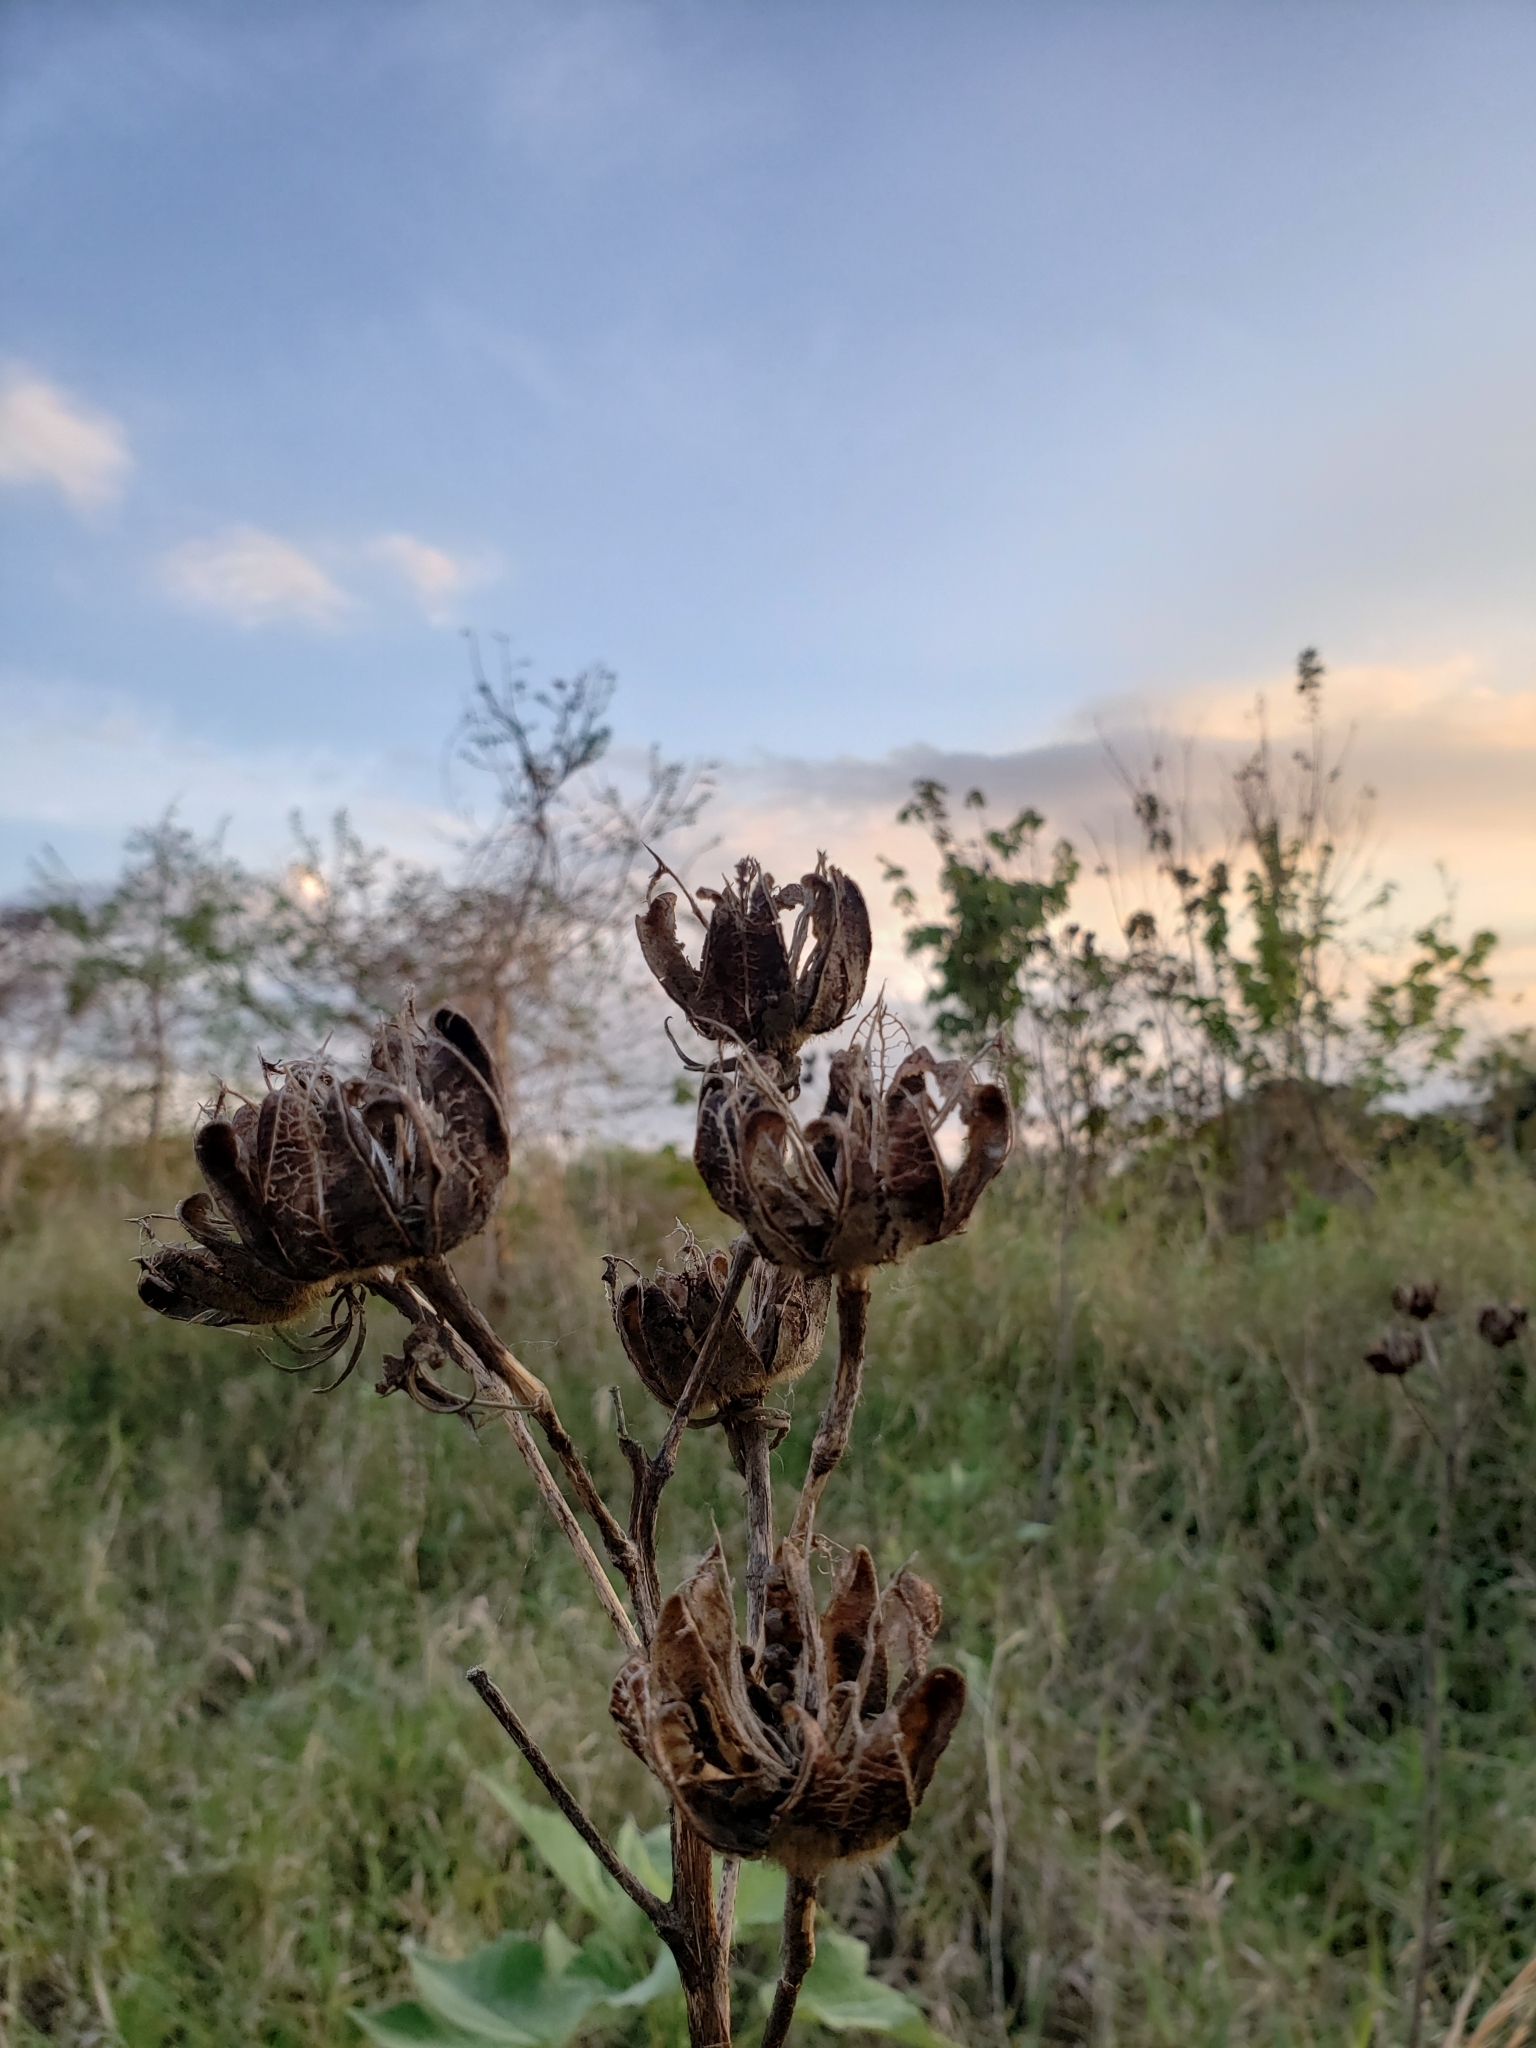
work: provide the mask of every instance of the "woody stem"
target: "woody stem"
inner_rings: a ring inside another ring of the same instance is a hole
[[[811,1541],[817,1508],[828,1480],[848,1448],[855,1410],[861,1393],[870,1290],[868,1268],[861,1268],[839,1275],[837,1304],[839,1339],[839,1355],[831,1397],[820,1419],[812,1447],[809,1467],[791,1527],[790,1539],[805,1551]]]
[[[767,1585],[774,1548],[769,1432],[760,1397],[744,1403],[725,1418],[725,1431],[732,1458],[746,1482],[748,1534],[747,1593],[747,1642],[754,1652],[761,1652]]]
[[[780,1965],[780,1974],[760,2048],[783,2048],[803,1981],[815,1958],[815,1916],[818,1890],[814,1881],[792,1876],[787,1883]]]

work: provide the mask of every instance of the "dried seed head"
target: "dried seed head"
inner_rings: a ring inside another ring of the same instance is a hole
[[[1393,1328],[1388,1330],[1364,1356],[1366,1362],[1378,1375],[1403,1377],[1424,1358],[1423,1340],[1416,1331]]]
[[[1391,1298],[1394,1309],[1418,1321],[1427,1321],[1439,1312],[1439,1284],[1435,1282],[1415,1282],[1394,1287]]]
[[[642,954],[667,995],[682,1007],[691,1026],[705,1038],[750,1047],[771,1070],[780,1086],[793,1090],[798,1084],[799,1050],[808,1038],[836,1029],[852,1014],[863,994],[872,946],[867,907],[856,883],[820,856],[815,871],[780,890],[754,859],[738,863],[735,882],[717,891],[699,890],[699,898],[712,904],[699,967],[690,962],[676,933],[676,893],[658,893],[636,922]],[[791,909],[799,912],[787,944],[780,918]]]
[[[761,1064],[744,1057],[733,1073],[711,1072],[701,1092],[694,1158],[716,1204],[744,1226],[761,1256],[794,1271],[823,1274],[888,1263],[963,1229],[981,1193],[1004,1164],[1012,1144],[1012,1115],[1006,1092],[959,1061],[938,1061],[924,1048],[905,1056],[887,1087],[873,1068],[866,1043],[833,1054],[823,1114],[801,1130],[784,1096]],[[936,1135],[947,1118],[956,1111],[966,1132],[965,1152],[953,1172],[942,1161]]]
[[[859,1548],[844,1561],[826,1611],[818,1619],[804,1556],[788,1541],[779,1550],[767,1588],[764,1647],[755,1656],[737,1637],[730,1586],[718,1542],[695,1575],[665,1603],[651,1652],[630,1658],[615,1681],[610,1708],[627,1745],[647,1764],[699,1834],[722,1854],[773,1859],[800,1876],[815,1878],[835,1862],[880,1854],[906,1829],[964,1708],[965,1679],[951,1668],[926,1672],[927,1653],[942,1616],[938,1596],[927,1583],[904,1571],[880,1594],[868,1550]]]
[[[733,1309],[721,1338],[714,1367],[693,1411],[694,1420],[708,1420],[727,1405],[796,1383],[810,1368],[820,1351],[831,1301],[831,1280],[790,1273],[759,1259],[752,1264],[745,1309]],[[725,1251],[704,1254],[690,1234],[686,1239],[677,1273],[660,1268],[649,1282],[623,1260],[608,1258],[604,1278],[615,1326],[626,1353],[646,1389],[668,1409],[680,1399],[700,1345],[719,1306],[731,1260]]]
[[[197,1133],[193,1149],[209,1191],[180,1203],[176,1214],[195,1244],[154,1248],[142,1261],[141,1300],[176,1319],[233,1324],[282,1323],[301,1315],[340,1281],[446,1252],[484,1227],[510,1165],[507,1127],[496,1069],[473,1027],[453,1010],[439,1009],[424,1027],[408,1009],[379,1029],[365,1074],[345,1078],[318,1059],[271,1068],[267,1095],[226,1115],[222,1104]]]
[[[1481,1310],[1478,1321],[1478,1331],[1481,1338],[1496,1350],[1518,1341],[1528,1323],[1528,1311],[1524,1306],[1491,1304]]]

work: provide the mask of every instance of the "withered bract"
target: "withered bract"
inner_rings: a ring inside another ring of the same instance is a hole
[[[907,1828],[964,1709],[965,1680],[952,1668],[925,1669],[928,1651],[942,1616],[938,1596],[927,1583],[906,1570],[880,1593],[869,1552],[859,1547],[844,1561],[827,1608],[818,1620],[804,1555],[787,1540],[776,1555],[767,1590],[764,1646],[755,1655],[738,1640],[728,1577],[718,1542],[691,1579],[665,1602],[650,1654],[631,1657],[616,1678],[610,1707],[625,1743],[647,1764],[697,1832],[722,1854],[775,1860],[799,1876],[815,1878],[836,1861],[879,1855]]]

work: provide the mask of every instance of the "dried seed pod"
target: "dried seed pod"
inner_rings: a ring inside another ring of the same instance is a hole
[[[1481,1338],[1495,1349],[1501,1349],[1517,1341],[1528,1323],[1528,1311],[1525,1307],[1513,1304],[1489,1304],[1481,1310],[1478,1321],[1478,1331]]]
[[[792,1273],[754,1259],[743,1309],[734,1309],[725,1326],[710,1375],[693,1410],[693,1420],[709,1420],[725,1406],[794,1384],[810,1369],[820,1351],[831,1301],[831,1281]],[[608,1258],[604,1278],[616,1330],[626,1353],[645,1387],[663,1405],[671,1409],[681,1397],[698,1349],[718,1310],[731,1260],[725,1251],[704,1254],[690,1234],[685,1241],[678,1273],[660,1268],[649,1282],[623,1260]]]
[[[981,1079],[961,1060],[939,1062],[924,1048],[904,1057],[887,1087],[875,1073],[865,1045],[857,1044],[833,1055],[823,1113],[801,1131],[785,1098],[761,1064],[744,1057],[734,1073],[711,1072],[701,1091],[694,1159],[716,1204],[744,1226],[762,1257],[795,1271],[826,1274],[888,1263],[963,1229],[982,1191],[1002,1168],[1012,1145],[1012,1112],[1004,1089]],[[965,1152],[953,1172],[943,1162],[937,1140],[939,1128],[956,1111],[966,1132]]]
[[[1391,1298],[1394,1309],[1418,1321],[1427,1321],[1439,1312],[1439,1284],[1435,1282],[1415,1282],[1394,1287]]]
[[[730,1587],[718,1542],[693,1577],[665,1603],[651,1652],[632,1657],[618,1674],[610,1705],[622,1737],[650,1768],[699,1834],[722,1854],[775,1860],[797,1875],[814,1879],[835,1862],[880,1854],[906,1829],[964,1708],[965,1679],[952,1669],[925,1670],[928,1650],[942,1615],[938,1597],[929,1584],[904,1571],[880,1594],[869,1552],[861,1547],[845,1560],[826,1610],[818,1619],[804,1555],[788,1541],[780,1547],[767,1587],[764,1649],[755,1657],[738,1642]]]
[[[1364,1356],[1365,1362],[1376,1372],[1384,1376],[1402,1377],[1421,1362],[1424,1356],[1423,1340],[1416,1331],[1395,1329],[1388,1330]]]
[[[185,1198],[177,1207],[176,1219],[194,1240],[192,1244],[164,1245],[155,1240],[140,1257],[139,1300],[173,1320],[215,1327],[260,1327],[292,1323],[322,1302],[334,1283],[295,1281],[270,1270],[245,1249],[204,1192]]]
[[[699,966],[690,963],[676,931],[676,893],[656,894],[636,923],[641,950],[651,971],[700,1036],[752,1049],[772,1069],[781,1087],[798,1085],[798,1054],[807,1038],[836,1029],[850,1016],[863,995],[872,946],[867,908],[857,884],[820,856],[815,871],[781,890],[753,859],[738,862],[735,884],[696,893],[712,905]],[[787,945],[780,916],[791,908],[799,912]]]
[[[194,1245],[157,1247],[141,1261],[140,1298],[177,1319],[252,1325],[293,1321],[337,1283],[446,1252],[484,1227],[510,1166],[508,1132],[495,1066],[469,1021],[450,1009],[439,1009],[424,1027],[408,1009],[379,1029],[365,1074],[345,1078],[317,1059],[270,1068],[268,1094],[225,1113],[223,1103],[195,1135],[194,1153],[210,1192],[188,1198],[176,1210]]]

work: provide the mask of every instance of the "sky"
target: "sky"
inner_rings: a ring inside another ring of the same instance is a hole
[[[1476,4],[986,0],[710,0],[710,5],[458,0],[243,4],[4,0],[0,36],[0,889],[20,889],[45,841],[83,876],[110,871],[123,831],[169,805],[254,856],[345,803],[369,835],[420,853],[454,830],[444,751],[469,681],[463,630],[505,635],[536,676],[604,662],[617,671],[616,746],[718,762],[717,838],[753,832],[784,871],[815,849],[904,852],[891,815],[916,771],[1018,793],[1075,835],[1113,834],[1117,794],[1102,747],[1186,732],[1240,746],[1257,690],[1279,705],[1298,649],[1322,647],[1340,730],[1358,722],[1357,763],[1379,789],[1378,850],[1418,908],[1452,879],[1469,919],[1500,922],[1514,978],[1536,973],[1536,912],[1526,910],[1536,724],[1536,8]]]

